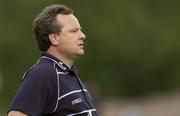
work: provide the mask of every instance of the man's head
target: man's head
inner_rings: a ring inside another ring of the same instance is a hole
[[[73,10],[67,7],[68,6],[60,5],[53,5],[49,6],[44,9],[43,10],[34,20],[34,25],[33,29],[38,46],[39,50],[42,51],[47,51],[47,50],[50,46],[51,45],[51,41],[49,39],[49,34],[56,33],[60,33],[61,29],[61,26],[57,23],[57,19],[56,18],[58,14],[68,15],[69,14],[73,14]]]
[[[52,50],[56,55],[59,54],[64,57],[68,58],[72,58],[71,59],[77,56],[82,55],[84,54],[83,43],[84,45],[83,39],[84,41],[85,37],[84,33],[82,33],[80,24],[79,23],[77,18],[73,15],[73,11],[69,8],[63,5],[51,5],[53,6],[46,7],[41,14],[40,13],[34,21],[34,31],[38,45],[40,51],[51,51],[52,54]]]

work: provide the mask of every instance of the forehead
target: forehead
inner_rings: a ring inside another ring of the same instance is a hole
[[[58,14],[56,18],[59,24],[63,27],[67,27],[71,28],[76,27],[80,28],[80,25],[78,19],[72,14],[65,15],[61,14]]]

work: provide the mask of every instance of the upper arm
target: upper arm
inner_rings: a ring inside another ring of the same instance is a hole
[[[9,111],[20,111],[25,113],[28,115],[40,115],[45,112],[43,112],[49,99],[51,99],[50,97],[52,92],[51,92],[53,88],[50,86],[55,84],[53,82],[52,84],[53,77],[56,76],[52,71],[52,69],[42,68],[43,69],[33,70],[28,73],[27,74],[22,83],[14,98],[10,107]],[[14,115],[14,112],[12,116],[21,116],[21,115]],[[23,114],[22,116],[25,116]],[[10,114],[9,116],[11,116]]]
[[[10,111],[8,114],[8,116],[28,116],[22,112],[18,111]]]

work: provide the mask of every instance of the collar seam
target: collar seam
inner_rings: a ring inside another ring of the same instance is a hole
[[[47,59],[52,61],[56,64],[59,66],[57,67],[59,67],[64,71],[66,71],[67,67],[63,66],[63,62],[54,60],[54,59],[47,56],[41,56],[41,59]]]

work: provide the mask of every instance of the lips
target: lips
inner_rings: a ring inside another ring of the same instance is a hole
[[[82,49],[84,48],[84,44],[82,43],[77,45]]]
[[[85,44],[82,43],[80,44],[77,45],[79,46],[83,46]]]

